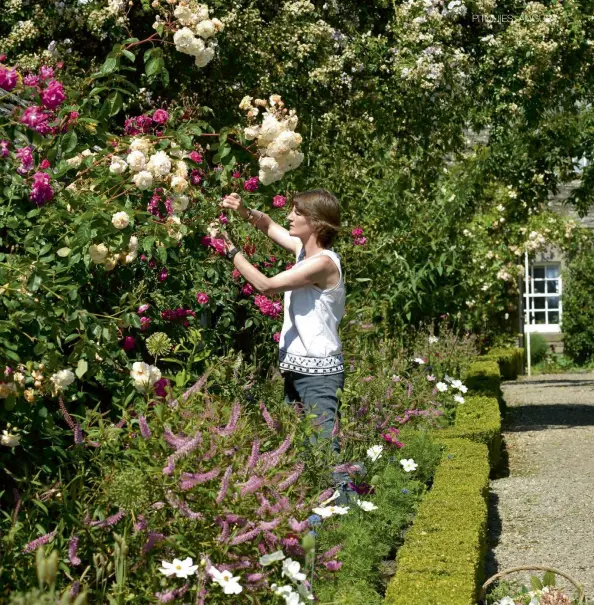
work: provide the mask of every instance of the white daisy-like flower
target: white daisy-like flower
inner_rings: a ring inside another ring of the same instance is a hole
[[[240,594],[242,591],[242,587],[239,583],[240,577],[238,576],[234,577],[230,571],[220,571],[213,566],[211,566],[207,571],[211,576],[213,580],[223,588],[223,592],[228,595],[233,594]]]
[[[448,389],[448,385],[443,382],[439,381],[441,382],[436,383],[436,387],[438,391],[443,392],[447,391]]]
[[[455,379],[451,381],[451,383],[452,387],[458,389],[462,386],[462,381],[458,379]]]
[[[432,335],[428,337],[429,344],[433,344],[438,342],[439,340],[439,338],[435,336]]]
[[[425,360],[420,357],[418,357],[413,360],[413,361],[418,364],[421,365],[425,364]]]
[[[456,402],[461,404],[465,403],[465,399],[463,396],[459,395],[454,395],[454,399]]]
[[[272,553],[264,555],[259,558],[259,562],[262,566],[266,566],[271,564],[275,562],[281,561],[285,559],[285,555],[281,549]]]
[[[412,459],[404,459],[400,460],[400,464],[402,465],[404,471],[408,473],[414,471],[418,466],[418,464],[414,462],[415,461],[411,458]]]
[[[306,580],[306,574],[300,571],[300,563],[291,559],[292,558],[288,558],[283,561],[282,566],[282,576],[287,577],[294,582],[302,582]]]
[[[367,456],[374,462],[378,460],[382,455],[383,450],[383,446],[381,445],[375,445],[367,449]]]
[[[350,507],[332,506],[327,506],[323,507],[317,507],[311,510],[313,513],[318,515],[323,518],[328,518],[334,515],[343,515],[348,513]]]
[[[357,498],[356,503],[361,509],[362,509],[367,512],[373,511],[378,509],[378,507],[371,502],[369,501],[362,501],[358,499]]]
[[[166,561],[162,560],[162,567],[158,570],[165,575],[170,576],[174,575],[179,578],[186,578],[195,574],[198,567],[198,565],[193,565],[193,561],[191,557],[188,557],[183,560],[175,559],[170,563]]]

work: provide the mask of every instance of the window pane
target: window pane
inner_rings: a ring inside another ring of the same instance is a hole
[[[533,305],[533,309],[545,309],[545,301],[546,301],[545,297],[536,297],[532,299]]]
[[[559,276],[559,265],[552,265],[546,267],[546,277],[549,278],[555,278]]]
[[[548,297],[548,308],[551,309],[558,309],[559,307],[559,298],[558,296],[556,297]]]
[[[533,275],[535,279],[544,279],[545,275],[545,268],[543,267],[534,267],[533,270]]]
[[[559,292],[559,284],[558,280],[548,280],[546,281],[547,289],[547,293],[555,293],[555,294]]]
[[[535,293],[539,293],[544,294],[545,292],[545,281],[533,281],[533,292]]]
[[[557,311],[552,311],[548,313],[549,317],[549,324],[559,324],[559,312]]]
[[[535,312],[534,315],[534,323],[539,324],[546,324],[546,313],[544,312]]]

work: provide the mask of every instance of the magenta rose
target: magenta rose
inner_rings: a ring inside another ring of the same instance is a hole
[[[165,397],[167,394],[167,388],[170,382],[165,378],[160,378],[154,385],[154,391],[156,396],[161,397]]]
[[[359,237],[363,235],[363,229],[360,227],[359,227],[352,230],[351,235],[354,237]]]
[[[164,124],[168,121],[169,117],[169,115],[167,111],[162,109],[157,109],[154,113],[152,117],[152,120],[156,123],[160,124]]]
[[[207,294],[203,292],[200,292],[196,294],[197,303],[201,304],[205,304],[209,302],[209,298]]]
[[[52,80],[41,94],[42,101],[45,107],[52,110],[55,109],[65,101],[65,95],[62,83],[55,80]]]
[[[132,336],[127,336],[123,339],[122,348],[127,352],[128,352],[134,349],[136,345],[135,340]]]
[[[258,177],[252,177],[245,181],[243,186],[244,190],[245,190],[249,192],[254,192],[258,190],[259,181]]]
[[[273,206],[279,208],[284,207],[287,201],[286,197],[285,197],[281,195],[275,195],[273,199]]]
[[[40,69],[40,75],[42,79],[50,79],[50,78],[54,77],[54,71],[52,67],[48,66],[42,66]]]
[[[1,88],[7,91],[11,91],[15,88],[17,81],[17,72],[15,68],[11,69],[8,69],[4,67],[0,67],[0,88]]]

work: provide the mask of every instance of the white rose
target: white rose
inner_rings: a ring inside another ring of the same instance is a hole
[[[135,184],[140,190],[144,190],[148,189],[152,186],[153,182],[153,177],[151,172],[144,170],[134,175],[133,180]]]
[[[278,136],[274,142],[285,145],[290,149],[294,149],[298,147],[302,141],[302,135],[291,130],[285,130]]]
[[[192,42],[184,52],[192,57],[196,57],[202,54],[206,48],[206,44],[204,44],[204,40],[201,38],[193,38]]]
[[[125,229],[129,225],[130,219],[128,214],[124,211],[116,212],[112,217],[112,221],[113,226],[117,229]]]
[[[257,138],[260,134],[260,130],[259,126],[253,126],[249,127],[244,128],[244,135],[247,140],[253,140]]]
[[[197,67],[204,67],[214,58],[215,52],[213,48],[209,47],[195,57],[195,63]]]
[[[68,369],[64,369],[57,372],[52,375],[50,379],[53,383],[55,387],[58,391],[62,391],[75,381],[75,377],[72,371]]]
[[[150,157],[150,159],[146,167],[155,177],[165,177],[170,173],[172,164],[171,160],[167,154],[163,151],[159,151]]]
[[[280,140],[280,136],[267,146],[265,154],[278,160],[278,158],[288,153],[290,149],[286,143]]]
[[[216,27],[212,21],[207,19],[200,22],[195,28],[195,33],[204,39],[207,39],[215,35],[216,31]]]
[[[266,186],[281,179],[286,174],[282,171],[276,171],[272,172],[260,170],[259,173],[259,179],[262,184]]]
[[[188,196],[184,195],[175,195],[173,198],[173,206],[175,212],[182,212],[186,210],[189,204],[189,200]]]
[[[137,251],[130,251],[125,257],[125,264],[129,264],[136,260],[138,253]]]
[[[188,181],[180,176],[174,176],[171,180],[171,188],[177,193],[183,193],[188,187]]]
[[[259,166],[262,171],[267,172],[275,172],[279,171],[279,167],[278,163],[275,158],[267,157],[262,157],[259,161]]]
[[[77,168],[81,165],[83,158],[81,154],[79,154],[75,156],[66,160],[66,164],[70,167]]]
[[[96,245],[94,244],[89,247],[89,252],[92,262],[96,264],[102,264],[105,260],[109,251],[107,247],[103,244]]]
[[[185,52],[190,46],[195,37],[194,33],[187,27],[183,27],[174,34],[173,40],[177,50],[181,52]]]
[[[259,146],[266,146],[280,135],[284,128],[283,124],[278,121],[274,115],[266,113],[261,126],[261,133],[258,142]]]
[[[247,110],[251,109],[251,102],[253,98],[254,97],[248,96],[244,96],[239,105],[239,108],[243,110]]]
[[[224,27],[224,25],[218,18],[214,18],[211,20],[217,32],[223,31]]]
[[[289,112],[289,117],[285,120],[285,124],[288,129],[291,130],[295,130],[295,127],[296,129],[298,122],[298,118],[296,114],[295,116],[294,110],[291,110],[290,114]]]
[[[133,139],[130,144],[130,151],[138,151],[142,152],[145,156],[148,155],[152,148],[151,142],[148,138],[144,137],[139,137]]]
[[[194,13],[194,19],[196,23],[200,22],[209,18],[209,9],[207,5],[203,4],[197,6]]]
[[[304,154],[301,152],[296,150],[292,150],[288,152],[288,153],[278,157],[277,162],[280,170],[286,172],[298,168],[302,162],[304,158]]]
[[[146,163],[146,157],[140,150],[135,150],[128,154],[126,160],[128,165],[131,171],[138,172],[144,170]]]
[[[117,263],[117,257],[113,256],[109,256],[105,259],[104,263],[104,267],[107,271],[111,271],[116,267]]]
[[[131,236],[129,242],[129,250],[132,252],[137,251],[138,249],[139,242],[137,237],[135,236]]]
[[[191,11],[188,7],[184,6],[177,6],[174,11],[174,16],[179,20],[182,25],[188,25],[191,21],[193,16]]]
[[[123,158],[117,156],[113,156],[109,169],[111,173],[119,175],[125,172],[128,166],[127,165]]]
[[[10,433],[6,430],[3,430],[2,436],[0,438],[0,443],[5,446],[10,447],[15,447],[19,445],[20,440],[20,436],[15,434]]]
[[[161,377],[161,372],[157,367],[149,365],[143,362],[134,362],[130,375],[134,382],[136,389],[143,392],[154,385]]]
[[[176,162],[176,164],[175,175],[184,178],[186,178],[188,174],[188,168],[187,164],[183,161],[179,160],[181,161]]]

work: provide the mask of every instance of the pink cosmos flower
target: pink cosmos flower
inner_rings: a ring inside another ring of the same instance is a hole
[[[360,227],[359,227],[352,230],[351,235],[354,237],[359,237],[363,235],[363,229]]]
[[[341,569],[343,562],[341,561],[332,560],[324,563],[324,565],[328,571],[335,572]]]
[[[40,69],[40,75],[42,79],[49,79],[54,77],[54,71],[52,67],[48,66],[42,66]]]
[[[169,117],[169,115],[167,111],[163,109],[157,109],[154,113],[152,117],[152,119],[155,123],[160,124],[164,124],[168,121]]]
[[[197,303],[201,304],[205,304],[209,302],[209,298],[207,294],[203,292],[200,292],[196,294]]]
[[[400,449],[400,448],[404,447],[404,443],[400,442],[396,437],[400,434],[399,430],[392,427],[388,429],[387,428],[386,432],[381,435],[384,440],[389,443]]]
[[[286,197],[285,197],[281,195],[275,195],[273,199],[273,206],[279,208],[284,207],[287,201]]]
[[[1,88],[9,92],[15,88],[17,81],[17,73],[16,68],[10,69],[0,66],[0,88]]]
[[[127,336],[123,339],[122,348],[127,352],[128,352],[134,349],[136,345],[135,340],[132,336]]]
[[[280,332],[276,332],[273,336],[273,340],[277,343],[281,342],[280,341],[281,332],[280,334]]]
[[[259,181],[258,177],[252,177],[245,181],[243,186],[244,190],[248,191],[249,192],[254,192],[258,190],[259,182]]]
[[[40,95],[43,103],[46,108],[53,110],[60,106],[64,101],[66,97],[62,83],[53,79],[44,91]]]
[[[198,163],[202,163],[203,159],[203,157],[200,153],[196,151],[192,151],[189,155],[189,157],[193,162]]]

